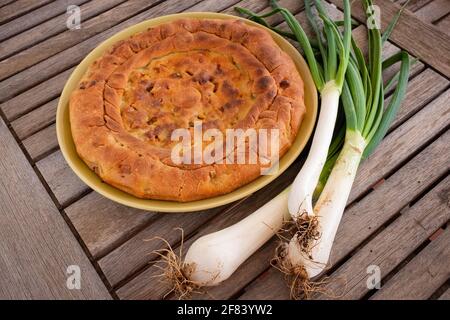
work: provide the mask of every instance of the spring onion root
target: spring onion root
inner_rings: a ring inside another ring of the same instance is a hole
[[[292,264],[304,266],[309,278],[313,278],[320,274],[327,265],[333,242],[355,177],[358,166],[361,160],[366,143],[363,137],[357,132],[348,132],[343,148],[336,162],[325,186],[314,208],[317,215],[318,223],[318,232],[321,234],[320,239],[312,239],[307,252],[300,246],[301,242],[296,234],[289,243],[289,257]]]
[[[350,3],[344,0],[344,22],[333,21],[328,17],[321,1],[315,0],[315,6],[322,23],[318,23],[312,11],[312,0],[305,0],[305,11],[316,37],[309,42],[300,25],[287,10],[280,7],[276,0],[271,0],[272,6],[282,14],[291,30],[289,37],[297,40],[309,65],[311,73],[321,97],[321,109],[317,126],[308,158],[292,185],[288,200],[288,208],[296,226],[292,239],[278,248],[276,259],[277,267],[290,278],[291,294],[295,299],[303,289],[305,297],[314,286],[308,280],[321,274],[328,264],[333,242],[353,184],[360,161],[372,153],[386,133],[404,97],[409,74],[409,56],[404,52],[397,53],[383,62],[381,56],[382,47],[392,31],[404,7],[397,14],[382,36],[379,28],[368,28],[369,57],[367,61],[351,35],[351,26]],[[385,99],[382,75],[382,70],[397,62],[401,63],[400,71],[388,82],[385,89],[390,89],[396,81],[397,85],[388,106],[384,106]],[[336,129],[334,122],[340,110],[345,116],[345,125]],[[267,26],[264,18],[246,10],[245,14],[249,15],[255,21]],[[365,12],[373,4],[371,0],[363,0]],[[338,109],[339,93],[341,100],[342,109]],[[333,81],[337,85],[328,87]],[[330,144],[334,128],[334,138]],[[343,32],[338,28],[343,25]]]
[[[199,238],[189,248],[183,261],[170,249],[164,259],[167,264],[166,277],[171,283],[173,289],[178,296],[188,296],[193,291],[197,291],[203,287],[214,286],[219,284],[230,277],[242,263],[271,238],[275,235],[289,217],[287,203],[288,188],[266,204],[244,219],[229,227]]]
[[[315,6],[322,23],[317,22],[312,12],[312,0],[305,0],[305,11],[316,37],[310,41],[302,28],[291,12],[280,6],[276,0],[271,0],[273,11],[259,16],[245,8],[237,10],[260,24],[270,27],[264,18],[278,13],[284,17],[291,32],[271,29],[298,42],[309,65],[313,79],[321,96],[321,109],[311,148],[305,163],[291,186],[243,220],[227,228],[199,238],[191,245],[183,261],[181,251],[178,256],[169,248],[161,256],[168,265],[165,273],[179,296],[186,296],[202,287],[217,285],[230,277],[244,261],[281,229],[291,231],[292,238],[288,241],[282,241],[273,260],[275,267],[284,273],[289,282],[292,298],[309,297],[312,292],[323,292],[321,286],[326,280],[310,281],[324,272],[328,264],[332,247],[360,162],[374,151],[388,130],[406,93],[410,64],[407,52],[399,52],[382,62],[382,47],[392,31],[400,13],[394,19],[383,36],[378,28],[368,28],[369,57],[367,62],[351,35],[352,24],[349,0],[344,0],[344,22],[336,22],[329,18],[320,0],[315,0]],[[383,87],[382,70],[399,62],[401,70]],[[392,88],[395,81],[397,84],[388,105],[384,106],[385,88]],[[364,0],[365,13],[372,4],[372,0]],[[345,121],[336,121],[344,117]]]

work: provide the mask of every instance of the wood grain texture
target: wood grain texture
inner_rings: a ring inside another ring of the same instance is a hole
[[[425,90],[417,90],[419,95],[421,92],[426,99],[427,96],[427,92],[430,93],[431,93],[427,85],[425,88]],[[420,86],[424,84],[429,85],[430,83],[431,87],[433,84],[429,82],[424,82],[420,81],[411,86],[411,88],[415,88],[416,85]],[[367,183],[367,179],[366,182],[366,183],[363,188],[366,189],[370,187],[370,184]],[[388,165],[384,168],[387,169],[392,168],[389,164],[385,164]],[[427,78],[424,78],[430,80],[428,81],[433,81],[433,79]],[[411,100],[412,105],[414,101],[415,100]],[[406,139],[407,137],[405,136],[402,140]],[[134,249],[132,250],[138,251],[138,249]],[[439,84],[436,84],[437,87],[439,87]],[[435,79],[435,81],[439,80],[441,79]],[[66,168],[66,170],[71,170],[68,168]],[[413,150],[408,150],[408,152],[412,151]],[[403,143],[401,140],[399,143]],[[435,73],[430,73],[433,74]],[[374,174],[373,172],[372,175]]]
[[[17,0],[6,5],[0,8],[0,24],[11,20],[32,10],[37,8],[50,2],[52,0]]]
[[[275,238],[265,244],[253,255],[242,264],[232,277],[222,283],[218,286],[204,288],[205,292],[202,294],[197,293],[193,294],[192,299],[197,299],[201,300],[212,299],[218,300],[227,299],[231,299],[240,294],[240,291],[259,275],[266,270],[268,261],[273,255],[279,243]],[[172,294],[171,298],[176,300],[176,297]],[[264,290],[270,290],[269,288],[265,287]]]
[[[8,4],[13,2],[14,1],[16,0],[0,0],[0,7],[2,7]]]
[[[447,289],[439,298],[439,300],[450,300],[450,289]]]
[[[18,73],[11,77],[0,82],[0,101],[4,101],[13,97],[19,93],[36,85],[79,63],[86,55],[103,41],[120,31],[126,28],[142,21],[166,14],[168,12],[175,13],[184,10],[201,0],[167,0],[124,21],[114,20],[117,24],[114,25],[101,32],[82,41],[81,40],[63,51],[57,53],[50,57]],[[47,40],[41,44],[49,45]]]
[[[447,15],[447,16],[436,23],[436,27],[443,32],[449,35],[450,35],[450,15]]]
[[[53,123],[55,119],[57,99],[54,99],[28,113],[12,122],[12,125],[19,138],[22,139]],[[210,0],[208,1],[204,1],[188,9],[188,11],[194,11],[202,9],[206,10],[214,8],[219,9],[216,2]],[[303,7],[302,1],[286,0],[281,2],[281,3],[295,12],[299,10]],[[233,5],[237,1],[233,0],[229,0],[225,2],[220,7],[229,8],[229,13],[234,13]],[[10,109],[11,107],[5,106],[5,109]],[[27,105],[22,107],[26,109]],[[14,111],[19,112],[19,109]],[[232,7],[229,7],[230,3]],[[275,18],[273,21],[276,22]]]
[[[197,212],[194,213],[195,217],[190,214],[183,213],[163,214],[158,214],[158,219],[151,224],[128,241],[114,250],[106,256],[99,260],[99,265],[112,286],[116,286],[119,282],[147,265],[150,261],[155,260],[158,256],[153,252],[164,245],[160,239],[154,239],[158,237],[165,239],[172,247],[181,241],[181,231],[176,229],[181,227],[186,235],[190,234],[206,223],[225,208],[219,208]]]
[[[89,0],[56,0],[31,12],[9,22],[4,24],[0,30],[0,41],[13,36],[21,32],[26,30],[39,24],[45,23],[46,20],[51,18],[66,11],[67,7],[72,4],[73,5],[81,5]],[[3,45],[0,49],[0,53],[4,48],[7,42],[3,42]],[[63,24],[65,26],[65,19]]]
[[[45,21],[32,28],[27,29],[34,25],[29,24],[37,17],[41,18],[43,15],[35,11],[31,12],[27,15],[19,18],[10,22],[11,26],[0,34],[8,32],[9,35],[16,35],[4,41],[0,51],[0,59],[3,59],[19,52],[55,35],[64,31],[71,32],[78,32],[75,30],[69,31],[66,23],[69,16],[66,12],[68,5],[80,5],[81,28],[84,28],[83,22],[125,1],[123,0],[99,0],[88,2],[84,0],[70,1],[72,0],[62,0],[57,3],[53,2],[44,7],[40,8],[47,15],[57,10],[57,16]],[[52,10],[49,10],[45,7],[51,7]],[[19,34],[20,30],[25,32]]]
[[[407,9],[414,12],[416,11],[427,4],[435,0],[410,0],[406,7],[406,9]],[[400,5],[404,5],[404,3],[408,0],[396,0],[395,2]]]
[[[363,54],[368,58],[368,54],[367,29],[364,25],[360,25],[352,30],[353,37],[360,48]],[[389,41],[388,41],[383,45],[382,58],[384,60],[399,52],[400,48],[396,46]],[[400,65],[401,64],[397,63],[392,66],[384,70],[383,71],[383,81],[385,85],[400,69]],[[410,68],[410,79],[422,71],[425,67],[423,63],[417,60]],[[395,80],[391,89],[384,92],[385,97],[391,95],[394,90],[397,83]]]
[[[59,150],[36,163],[36,165],[54,194],[60,205],[64,207],[67,203],[85,193],[90,189],[81,181],[70,168],[66,162],[61,152]]]
[[[361,200],[348,208],[336,236],[336,245],[331,256],[331,260],[334,264],[347,255],[372,233],[389,220],[416,197],[427,189],[438,179],[450,169],[446,156],[450,150],[449,144],[450,132],[447,132],[410,161],[407,163],[381,184],[373,191]]]
[[[106,198],[95,192],[91,192],[80,200],[69,206],[65,210],[66,213],[93,257],[96,259],[104,255],[133,235],[142,227],[157,219],[157,214],[153,212],[148,212],[121,205]]]
[[[19,138],[22,140],[55,122],[56,116],[56,111],[58,103],[59,98],[56,98],[31,111],[11,122],[12,127]]]
[[[427,143],[427,141],[444,129],[448,124],[450,120],[450,112],[448,106],[448,99],[450,99],[450,90],[447,89],[444,93],[430,103],[423,109],[418,112],[406,122],[390,134],[385,137],[373,154],[364,161],[360,166],[349,198],[350,203],[368,191],[370,187],[387,175],[409,157],[412,152]]]
[[[267,13],[270,9],[267,1],[207,0],[169,0],[140,9],[134,5],[140,1],[130,2],[134,9],[128,8],[114,20],[109,13],[121,0],[111,2],[100,0],[81,4],[94,26],[83,35],[65,35],[65,13],[56,13],[56,2],[45,6],[55,8],[49,20],[29,29],[34,22],[30,20],[27,26],[9,24],[15,21],[21,22],[34,12],[26,13],[3,25],[31,32],[22,32],[1,44],[0,58],[23,48],[32,52],[41,46],[56,45],[56,48],[47,48],[38,56],[23,60],[28,66],[19,63],[18,73],[9,66],[11,74],[0,82],[0,106],[32,159],[38,161],[37,166],[60,204],[65,207],[65,212],[92,256],[98,261],[109,282],[115,285],[120,298],[157,299],[165,296],[171,289],[154,277],[162,271],[147,265],[156,257],[147,253],[163,247],[159,241],[147,242],[143,241],[156,235],[167,237],[176,250],[181,238],[173,229],[177,226],[186,227],[186,247],[201,235],[218,230],[241,219],[271,198],[293,179],[298,168],[292,170],[283,182],[277,182],[243,201],[240,205],[200,214],[199,218],[191,219],[191,215],[166,215],[124,207],[88,190],[66,165],[59,151],[49,153],[57,149],[54,114],[60,90],[71,70],[85,55],[103,40],[126,27],[148,18],[179,11],[219,11],[235,14],[233,8],[236,4]],[[449,81],[420,62],[413,66],[411,80],[406,98],[388,136],[373,156],[362,164],[350,201],[359,200],[348,208],[338,234],[338,238],[332,258],[334,263],[349,258],[331,277],[338,281],[331,288],[338,291],[344,287],[341,277],[347,276],[347,290],[344,297],[359,298],[366,294],[364,266],[369,262],[382,264],[382,273],[398,269],[400,262],[447,220],[448,210],[438,199],[449,178],[434,185],[449,169],[446,156],[450,139],[449,132],[441,134],[450,122],[448,104],[450,97]],[[436,4],[443,0],[411,0],[407,8],[416,12],[409,12],[400,19],[403,26],[411,24],[412,30],[397,35],[385,48],[385,55],[399,51],[398,44],[414,54],[425,51],[427,55],[419,57],[443,74],[449,76],[438,64],[448,64],[442,50],[446,44],[434,48],[435,41],[450,30],[444,4],[439,12]],[[221,285],[210,289],[203,295],[193,295],[199,299],[236,298],[246,289],[239,299],[266,298],[284,299],[289,297],[289,292],[279,272],[269,267],[269,260],[277,243],[274,238],[242,265],[232,277]],[[281,0],[282,4],[294,12],[304,26],[306,21],[302,0]],[[431,281],[420,297],[425,298],[442,291],[443,278]],[[364,41],[365,33],[363,25],[355,29],[355,37]],[[386,282],[386,287],[410,265],[413,260]],[[382,6],[383,14],[391,14],[396,5],[388,4],[386,9]],[[274,25],[283,21],[279,14],[269,18]],[[333,17],[341,17],[341,11],[327,7]],[[420,19],[420,23],[429,25],[423,32],[414,25]],[[429,40],[425,37],[434,29],[442,31]],[[418,197],[423,197],[407,210],[402,209]],[[105,22],[94,17],[104,12]],[[430,279],[424,278],[413,286],[419,286]],[[397,68],[393,68],[384,74],[392,75]],[[61,23],[53,29],[51,21]],[[421,253],[442,237],[441,235],[428,246]],[[428,48],[422,43],[426,40],[430,42]],[[62,43],[54,43],[61,35]],[[433,190],[422,196],[432,185]],[[43,34],[38,34],[38,30],[48,30]],[[355,10],[357,19],[362,12]],[[437,56],[443,61],[434,62]],[[416,151],[425,148],[414,157]],[[356,253],[348,254],[357,247]]]
[[[238,0],[226,0],[220,1],[208,0],[204,0],[188,8],[185,12],[219,12],[228,8],[232,7],[240,1]]]
[[[450,251],[449,247],[450,239],[450,230],[448,227],[437,239],[433,241],[416,256],[401,270],[383,286],[380,290],[376,292],[372,299],[378,300],[383,299],[393,299],[397,300],[402,299],[426,299],[432,295],[450,276]],[[447,187],[446,194],[448,203],[449,191]],[[447,210],[449,208],[447,203]]]
[[[343,293],[338,299],[360,299],[368,292],[367,281],[371,274],[367,272],[367,268],[372,265],[377,265],[380,269],[382,277],[388,274],[408,256],[443,224],[447,222],[450,217],[450,204],[442,199],[450,197],[450,177],[431,190],[424,198],[423,198],[409,209],[404,211],[401,216],[381,232],[341,266],[330,278],[330,284],[326,288],[335,292],[342,288],[342,284],[335,280],[340,278],[344,279],[346,285]],[[390,279],[388,283],[397,281],[394,279]],[[322,295],[318,298],[328,298]],[[408,278],[415,278],[409,274]]]
[[[118,22],[126,19],[134,15],[159,3],[160,0],[130,0],[115,7],[88,20],[83,22],[83,28],[74,30],[67,30],[48,39],[44,42],[36,45],[28,49],[21,51],[20,55],[15,55],[0,62],[0,79],[4,79],[41,61],[53,55],[101,32],[113,26]]]
[[[56,126],[57,125],[53,124],[27,138],[22,142],[24,146],[31,158],[35,161],[39,160],[42,157],[58,147],[58,144],[56,134]]]
[[[424,61],[438,70],[448,77],[450,77],[450,57],[447,52],[450,52],[450,37],[446,34],[441,32],[435,27],[420,20],[412,13],[406,10],[400,18],[396,27],[391,35],[391,40],[397,45],[405,49],[412,54]],[[374,4],[378,5],[382,9],[381,20],[383,31],[398,11],[400,6],[391,2],[390,0],[375,0]],[[361,3],[356,1],[352,8],[352,15],[361,21],[366,21],[366,16]],[[340,8],[343,8],[342,0],[329,0],[336,5]]]
[[[239,221],[254,211],[283,190],[294,178],[293,173],[299,171],[300,162],[296,162],[295,164],[268,186],[258,191],[249,198],[244,200],[237,205],[217,216],[206,224],[184,243],[184,248],[188,248],[192,242],[202,236],[229,226]],[[153,265],[146,269],[117,290],[118,298],[125,299],[160,299],[167,295],[170,291],[170,286],[166,283],[159,281],[163,280],[158,276],[162,271]],[[224,288],[232,286],[237,290],[252,280],[250,274],[246,273],[237,272],[229,279],[223,283]],[[211,291],[213,295],[226,294],[218,288],[217,291]],[[165,266],[161,262],[156,262],[155,266]],[[175,247],[174,251],[179,253],[179,247]],[[252,258],[260,255],[257,252]],[[265,260],[257,260],[262,262]]]
[[[371,193],[347,209],[340,224],[335,240],[330,260],[332,264],[339,262],[357,247],[374,232],[395,215],[418,195],[425,191],[438,179],[449,170],[447,155],[450,149],[449,144],[450,133],[447,133],[406,164]],[[258,281],[246,289],[245,299],[250,299],[259,291],[263,291],[262,287],[267,284],[271,287],[277,289],[265,294],[267,299],[279,297],[288,298],[289,294],[286,284],[278,274],[280,272],[269,270],[264,277],[264,281]],[[333,275],[336,286],[344,284],[342,278]],[[332,288],[336,295],[341,294],[336,288]],[[347,276],[352,276],[351,271]],[[254,298],[260,298],[257,294]]]
[[[40,84],[1,104],[0,107],[7,118],[11,121],[39,106],[59,96],[66,82],[74,68],[71,68]]]
[[[4,122],[0,118],[0,149],[2,153],[0,160],[0,202],[0,244],[0,299],[111,299],[110,295],[67,225],[49,197],[44,188],[13,138]],[[66,272],[68,265],[78,265],[81,270],[81,290],[69,290],[66,285],[67,277]]]
[[[243,292],[238,298],[240,300],[286,300],[290,299],[290,290],[284,277],[282,273],[274,268],[270,268],[256,279],[249,285],[245,288]]]
[[[450,13],[450,1],[446,0],[434,0],[421,8],[415,12],[415,15],[421,20],[427,23],[433,23],[443,17]]]
[[[391,126],[395,128],[420,110],[424,106],[428,104],[431,100],[440,94],[444,90],[449,87],[450,83],[448,80],[431,69],[429,68],[424,71],[412,79],[408,84],[407,92],[401,107],[398,112]],[[390,102],[390,97],[385,102],[386,104]]]

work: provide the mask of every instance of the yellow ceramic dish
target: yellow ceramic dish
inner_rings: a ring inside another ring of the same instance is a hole
[[[147,210],[163,212],[189,212],[212,208],[227,204],[240,199],[260,189],[268,184],[288,168],[301,152],[306,144],[312,132],[317,114],[317,92],[310,73],[306,63],[300,54],[290,43],[280,36],[269,30],[277,44],[294,60],[305,85],[305,97],[306,113],[295,141],[291,148],[280,160],[279,169],[277,174],[262,176],[248,184],[230,193],[212,198],[184,203],[169,201],[142,199],[133,196],[103,182],[79,157],[72,139],[69,118],[69,100],[71,92],[75,89],[83,75],[91,63],[99,57],[113,44],[120,40],[125,39],[136,33],[143,31],[150,27],[169,22],[181,18],[201,18],[234,19],[239,18],[234,16],[216,13],[194,13],[171,14],[142,22],[119,32],[102,43],[86,56],[83,60],[75,69],[67,81],[59,100],[56,119],[57,138],[63,155],[69,165],[80,179],[95,191],[112,200],[131,207]],[[244,19],[245,23],[263,28],[256,23]]]

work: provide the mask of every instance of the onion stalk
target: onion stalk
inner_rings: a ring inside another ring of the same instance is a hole
[[[301,234],[296,233],[289,243],[287,251],[290,265],[296,267],[303,266],[309,278],[313,278],[322,273],[327,266],[335,236],[345,208],[361,160],[370,154],[380,142],[386,133],[396,113],[405,94],[409,73],[410,62],[409,57],[404,51],[384,61],[386,66],[401,60],[401,66],[398,78],[398,85],[388,106],[384,108],[384,92],[382,76],[383,63],[381,55],[383,39],[379,28],[368,28],[369,56],[367,67],[360,50],[353,41],[353,50],[346,76],[346,80],[343,87],[342,102],[346,120],[346,130],[344,144],[330,172],[324,187],[314,207],[314,214],[317,218],[317,231],[320,237],[300,241]],[[366,13],[369,6],[373,5],[371,0],[363,0]],[[334,27],[337,31],[337,26],[332,22]]]
[[[265,243],[274,236],[288,218],[287,199],[289,188],[287,188],[277,196],[241,221],[229,227],[213,233],[204,236],[196,240],[191,246],[186,254],[184,261],[185,270],[187,270],[186,276],[199,287],[209,286],[213,286],[218,284],[230,277],[243,262],[254,253]]]
[[[310,43],[303,29],[293,15],[286,9],[280,7],[276,0],[272,0],[271,4],[275,9],[279,9],[303,50],[310,68],[313,79],[320,94],[321,102],[320,112],[311,147],[305,163],[292,184],[288,199],[288,209],[294,220],[298,219],[302,216],[313,217],[312,198],[321,173],[327,159],[328,151],[332,138],[338,111],[339,101],[350,56],[352,23],[349,0],[344,0],[344,31],[343,38],[336,37],[332,22],[324,10],[320,1],[316,1],[316,6],[324,26],[324,31],[322,35],[314,22],[312,24],[317,37],[317,42],[320,53],[322,64],[317,60]],[[314,20],[312,13],[310,0],[305,0],[305,7],[308,18],[311,22]]]
[[[193,288],[217,285],[231,276],[240,265],[283,227],[291,217],[297,229],[289,243],[281,245],[283,255],[279,260],[281,270],[298,281],[291,286],[292,297],[299,297],[297,291],[306,291],[305,282],[321,273],[327,265],[333,242],[360,162],[372,153],[386,133],[404,97],[408,80],[410,63],[408,53],[400,52],[382,62],[381,55],[382,47],[399,16],[396,17],[382,37],[379,29],[368,29],[369,58],[367,62],[351,36],[350,4],[345,0],[344,22],[335,22],[328,18],[320,1],[316,1],[316,7],[324,26],[321,31],[312,14],[310,1],[305,1],[308,18],[317,36],[310,43],[303,30],[290,12],[278,5],[276,1],[270,1],[275,9],[262,17],[240,7],[240,12],[251,16],[252,20],[267,26],[264,18],[277,13],[282,14],[292,32],[288,33],[277,29],[272,29],[285,35],[290,34],[298,41],[308,62],[315,82],[321,97],[321,111],[308,158],[292,185],[246,218],[227,228],[199,238],[191,245],[183,261],[168,254],[169,263],[176,264],[176,277],[178,294],[183,295]],[[399,71],[383,88],[382,70],[398,62],[402,63]],[[339,96],[346,124],[334,129],[339,107]],[[396,88],[388,105],[384,106],[384,90],[393,86],[396,81]],[[302,213],[307,217],[307,227],[300,226]],[[373,3],[369,0],[364,0],[365,8]],[[345,25],[343,34],[339,29],[341,24]],[[313,194],[317,200],[312,208]],[[352,49],[347,51],[349,44]]]

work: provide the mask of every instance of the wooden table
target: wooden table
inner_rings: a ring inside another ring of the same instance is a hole
[[[177,251],[182,237],[175,227],[184,228],[186,247],[201,235],[223,228],[241,219],[263,204],[290,183],[301,165],[302,157],[283,175],[264,189],[238,203],[193,214],[165,214],[136,210],[119,205],[92,191],[78,179],[68,167],[59,151],[55,133],[55,112],[59,95],[71,71],[87,53],[112,34],[141,21],[166,14],[187,11],[215,11],[233,14],[233,5],[240,5],[259,12],[268,11],[268,0],[136,0],[132,1],[116,0],[0,0],[0,7],[0,155],[0,298],[170,299],[169,288],[158,279],[157,258],[151,251],[164,247],[160,241],[144,241],[162,235]],[[450,216],[450,180],[449,176],[450,136],[450,0],[412,0],[386,48],[391,54],[400,47],[421,59],[413,66],[407,96],[389,133],[377,150],[360,168],[333,250],[328,288],[343,298],[352,299],[434,298],[449,299],[450,247],[450,230],[447,226]],[[225,283],[195,298],[284,299],[289,297],[289,291],[279,272],[268,265],[277,242],[274,238],[257,252]],[[66,8],[70,4],[81,7],[81,30],[68,30]],[[81,272],[81,290],[69,290],[66,285],[68,265],[79,265]],[[385,25],[402,1],[378,0]],[[302,0],[282,0],[282,4],[291,9],[302,23],[306,23]],[[377,265],[381,273],[382,285],[380,290],[369,289],[366,284],[373,269]],[[342,1],[332,0],[338,7],[327,6],[332,16],[341,16]],[[365,18],[358,5],[353,9],[354,17],[361,23]],[[355,29],[355,36],[364,41],[364,26]],[[272,17],[272,24],[282,23],[280,17]]]

